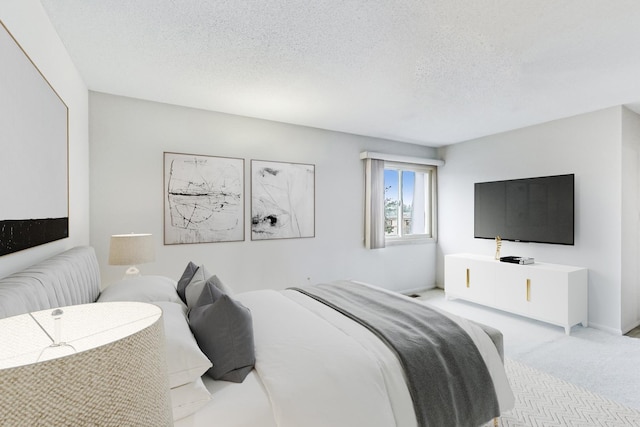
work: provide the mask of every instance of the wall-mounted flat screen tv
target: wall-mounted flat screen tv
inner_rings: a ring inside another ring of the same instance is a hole
[[[574,174],[488,182],[475,183],[474,224],[474,236],[478,238],[495,239],[498,235],[502,240],[570,245],[574,245]]]

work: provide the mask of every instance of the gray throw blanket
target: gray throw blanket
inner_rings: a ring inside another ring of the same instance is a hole
[[[419,426],[430,427],[475,427],[499,416],[499,406],[492,379],[479,351],[467,333],[451,319],[424,305],[416,303],[400,295],[395,295],[353,282],[343,281],[293,289],[319,301],[361,324],[374,333],[395,352],[403,368]]]

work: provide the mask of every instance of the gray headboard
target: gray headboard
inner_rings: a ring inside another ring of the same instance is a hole
[[[79,246],[66,251],[4,278],[0,279],[0,318],[51,308],[95,302],[100,293],[100,278],[99,267],[94,249],[88,246]]]

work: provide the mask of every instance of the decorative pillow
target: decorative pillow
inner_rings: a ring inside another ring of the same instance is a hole
[[[203,265],[200,265],[197,269],[189,282],[185,288],[185,301],[188,307],[191,308],[196,305],[198,298],[202,292],[202,291],[207,280],[211,275]]]
[[[228,296],[233,296],[233,292],[231,288],[223,283],[216,275],[214,275],[208,279],[208,281],[212,281],[213,285],[225,294],[230,295]]]
[[[163,276],[157,276],[145,275],[120,280],[111,284],[102,291],[96,302],[125,301],[150,302],[163,301],[184,304],[178,295],[175,281]]]
[[[195,306],[191,308],[189,315],[190,326],[200,347],[214,366],[206,372],[215,380],[223,380],[240,383],[244,380],[255,364],[255,358],[252,317],[249,309],[222,292],[211,281],[207,281],[202,293]]]
[[[213,285],[219,289],[224,293],[229,295],[233,295],[233,291],[216,276],[209,273],[203,265],[198,267],[187,284],[185,285],[184,292],[185,296],[184,300],[189,308],[195,307],[205,285],[205,283],[211,281]],[[182,286],[179,284],[178,289]]]
[[[164,326],[166,349],[166,355],[169,374],[169,384],[171,389],[194,381],[203,375],[212,365],[208,357],[202,352],[189,328],[185,311],[184,304],[180,304],[167,302],[155,302],[163,311]]]
[[[170,395],[172,404],[173,420],[176,421],[193,414],[209,402],[211,398],[211,395],[205,386],[201,378],[199,378],[194,381],[172,389],[170,391]]]
[[[185,291],[187,286],[194,276],[198,268],[197,265],[190,261],[187,266],[185,270],[180,278],[177,283],[177,291],[179,296],[185,304],[186,300]]]
[[[205,282],[203,286],[196,302],[191,308],[204,305],[213,303],[219,299],[223,295],[227,293],[218,285],[221,283],[216,276],[212,276]]]

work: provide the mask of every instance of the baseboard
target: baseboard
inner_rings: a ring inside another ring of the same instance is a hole
[[[607,326],[602,325],[589,321],[588,323],[588,327],[600,330],[614,335],[624,335],[624,334],[621,329],[614,328]]]
[[[420,288],[406,289],[399,292],[403,294],[406,295],[412,294],[419,293],[433,289],[436,289],[436,286],[431,286],[433,287],[422,287]]]
[[[636,319],[636,320],[622,327],[622,330],[623,334],[626,334],[633,329],[639,326],[640,326],[640,320]]]

